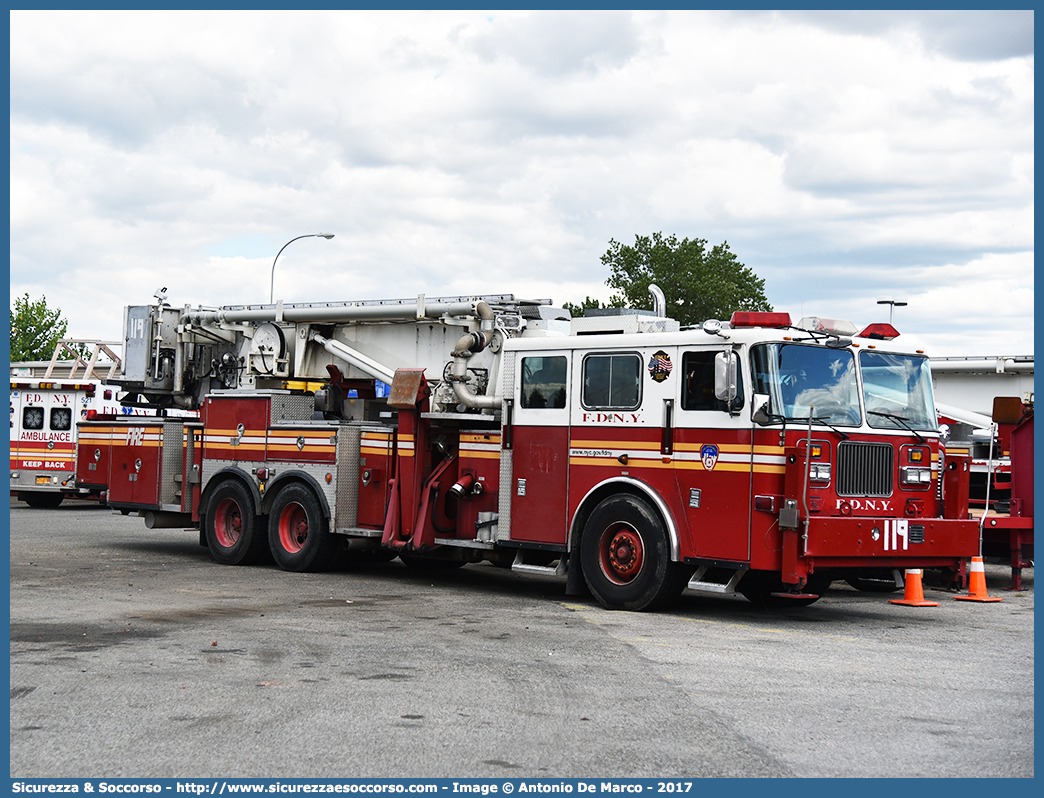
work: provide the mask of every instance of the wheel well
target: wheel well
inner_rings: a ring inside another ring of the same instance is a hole
[[[218,472],[210,479],[202,495],[199,508],[199,515],[201,520],[205,517],[213,494],[219,486],[233,480],[241,484],[250,494],[254,503],[255,510],[261,513],[262,498],[256,486],[240,471],[236,469],[229,468]]]
[[[651,487],[637,480],[623,477],[610,480],[595,487],[583,498],[573,518],[569,535],[569,552],[578,551],[582,534],[590,516],[601,501],[613,495],[629,494],[648,501],[664,523],[671,546],[671,561],[680,561],[680,545],[678,532],[670,513],[662,499]]]
[[[261,502],[261,513],[268,515],[276,496],[285,488],[291,485],[298,484],[305,486],[315,495],[325,516],[332,524],[334,519],[326,497],[316,480],[308,474],[303,472],[288,472],[279,476],[268,485]]]

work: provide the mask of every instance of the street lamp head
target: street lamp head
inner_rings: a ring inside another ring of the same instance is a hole
[[[900,307],[907,306],[908,303],[906,299],[902,299],[890,297],[880,297],[876,300],[878,305],[890,305],[890,324],[894,323],[894,312],[896,306]]]
[[[279,257],[283,250],[292,243],[303,238],[312,237],[321,237],[328,240],[333,238],[335,234],[329,233],[320,233],[316,234],[307,234],[295,237],[282,246],[273,261],[270,283],[270,302],[274,302],[274,277],[275,267]]]

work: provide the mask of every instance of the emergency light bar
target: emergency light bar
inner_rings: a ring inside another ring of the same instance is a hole
[[[804,330],[842,336],[852,336],[856,335],[858,331],[855,325],[851,321],[812,316],[814,317],[803,317],[798,324],[797,327]]]
[[[11,382],[11,390],[84,390],[90,393],[95,391],[96,385],[92,383],[67,383],[45,382]]]
[[[740,328],[765,327],[786,328],[791,326],[791,318],[788,312],[759,312],[737,311],[732,314],[730,325],[733,329]]]

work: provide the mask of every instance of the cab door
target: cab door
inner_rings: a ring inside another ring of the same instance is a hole
[[[728,346],[680,347],[680,372],[678,406],[674,415],[675,439],[674,466],[683,499],[695,557],[745,562],[750,558],[751,483],[754,464],[752,445],[752,423],[746,410],[745,390],[740,361],[735,359],[737,390],[735,399],[719,398],[715,390],[715,371],[724,367],[731,352]]]
[[[571,384],[572,354],[569,350],[539,350],[516,352],[511,438],[512,479],[500,489],[510,491],[511,515],[511,539],[546,544],[565,545],[567,536],[568,457],[569,453],[569,388]]]

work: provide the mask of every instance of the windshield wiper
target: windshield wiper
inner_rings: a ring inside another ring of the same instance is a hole
[[[829,428],[837,434],[839,435],[842,441],[849,440],[850,436],[832,425],[825,418],[819,417],[813,417],[813,421],[817,422]]]
[[[919,432],[907,423],[910,420],[900,416],[885,412],[866,410],[867,414],[883,417],[898,422],[899,425],[905,428],[914,435],[918,443],[926,443],[927,439],[922,436]]]
[[[832,425],[822,417],[812,417],[811,420],[829,428],[841,437],[842,440],[848,440],[850,436]],[[808,422],[810,417],[791,417],[775,416],[775,418],[781,419],[784,423],[788,421],[793,422]]]

